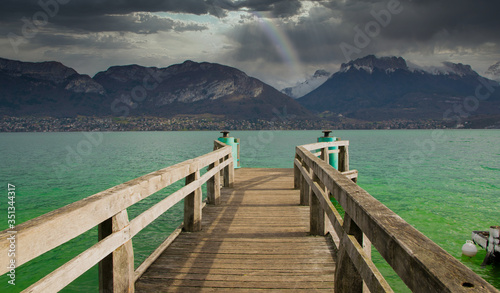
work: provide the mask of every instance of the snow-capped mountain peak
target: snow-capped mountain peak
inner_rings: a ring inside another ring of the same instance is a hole
[[[341,65],[340,72],[346,72],[353,69],[356,70],[364,70],[371,74],[376,69],[382,70],[388,72],[393,72],[399,69],[408,70],[408,67],[405,60],[401,57],[382,57],[378,58],[373,55],[369,55],[362,58],[357,59]]]
[[[446,62],[442,62],[440,66],[419,66],[410,62],[409,66],[409,70],[413,72],[427,73],[433,75],[456,75],[460,77],[471,76],[475,76],[479,75],[472,69],[470,65],[459,63]]]
[[[488,69],[485,73],[486,76],[494,80],[499,81],[500,81],[500,61],[496,63],[488,68]]]
[[[297,99],[307,94],[317,88],[327,80],[331,76],[330,72],[323,70],[317,70],[314,75],[309,78],[303,82],[299,83],[292,87],[284,88],[281,92],[295,99]]]

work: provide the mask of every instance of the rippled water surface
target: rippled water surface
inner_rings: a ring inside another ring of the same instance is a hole
[[[488,230],[489,225],[499,225],[500,191],[500,130],[374,130],[370,131],[336,131],[335,135],[350,141],[350,157],[351,169],[357,169],[360,174],[358,184],[412,225],[495,286],[500,289],[500,268],[496,266],[480,267],[486,252],[480,250],[477,256],[470,259],[461,256],[461,248],[473,230]],[[211,151],[214,139],[219,136],[219,132],[121,132],[117,133],[0,133],[0,176],[3,188],[4,199],[1,204],[4,215],[0,229],[7,229],[7,183],[16,185],[16,219],[18,224],[131,179]],[[241,139],[241,162],[243,167],[272,167],[291,168],[295,146],[315,142],[321,131],[235,131],[230,134]],[[9,285],[7,276],[0,277],[0,292],[18,292],[66,262],[96,242],[98,231],[94,228],[83,235],[17,269],[15,286]],[[182,222],[182,206],[178,205],[133,239],[136,267],[172,231]],[[95,267],[66,288],[65,292],[97,292],[97,269]],[[129,209],[129,217],[133,218],[152,204],[179,187],[182,181]],[[375,251],[373,258],[396,292],[408,291]],[[59,227],[53,227],[52,233],[57,235]]]

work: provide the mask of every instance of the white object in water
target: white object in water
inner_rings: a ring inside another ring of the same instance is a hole
[[[463,255],[470,257],[474,257],[477,253],[478,250],[477,249],[476,245],[471,240],[467,240],[465,244],[462,247],[462,251]]]

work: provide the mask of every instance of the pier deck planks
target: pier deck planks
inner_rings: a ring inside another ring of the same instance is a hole
[[[299,190],[293,190],[293,169],[257,169],[244,168],[236,170],[234,188],[223,188],[221,195],[221,204],[217,206],[207,205],[203,210],[202,231],[190,233],[182,232],[167,250],[156,260],[136,283],[136,292],[170,292],[261,291],[267,289],[278,292],[284,290],[288,292],[295,291],[320,292],[333,290],[335,264],[333,243],[326,237],[309,236],[309,206],[299,206]]]

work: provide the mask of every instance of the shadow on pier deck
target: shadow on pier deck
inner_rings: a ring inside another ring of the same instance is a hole
[[[333,290],[335,264],[334,255],[334,245],[329,236],[309,236],[309,206],[300,206],[299,190],[293,190],[293,169],[254,169],[244,168],[235,171],[234,188],[222,189],[220,206],[208,205],[203,210],[202,231],[193,233],[182,232],[177,238],[148,269],[136,283],[136,292],[199,291],[227,290],[232,292],[239,289],[246,291],[250,289],[290,289],[319,292]]]

